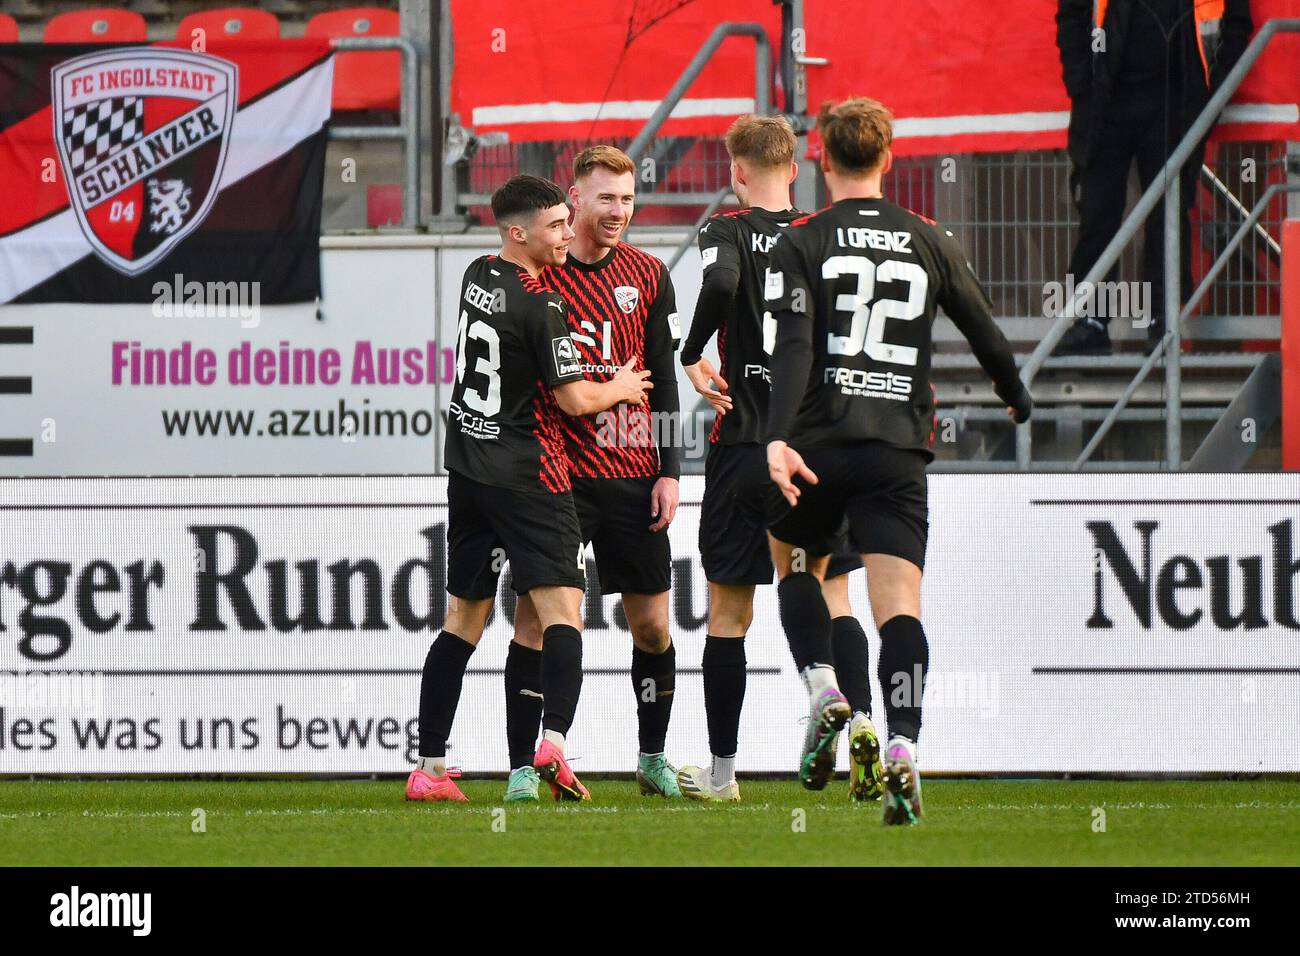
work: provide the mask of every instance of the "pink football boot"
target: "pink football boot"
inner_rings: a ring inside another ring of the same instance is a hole
[[[591,799],[590,792],[577,778],[568,764],[563,753],[550,740],[543,740],[534,757],[534,767],[541,779],[547,782],[555,800],[563,800],[578,801]]]
[[[459,788],[453,779],[460,776],[459,770],[449,768],[446,774],[438,776],[431,775],[421,769],[416,768],[409,776],[406,784],[405,795],[407,801],[448,802],[468,802],[468,798]]]

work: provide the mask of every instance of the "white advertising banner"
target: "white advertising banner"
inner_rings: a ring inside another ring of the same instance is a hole
[[[283,478],[0,480],[0,773],[402,772],[415,760],[419,671],[445,610],[445,481],[434,478]],[[1300,479],[1290,475],[938,475],[930,477],[931,525],[923,611],[931,652],[920,751],[923,769],[958,772],[1247,772],[1300,770],[1300,540]],[[632,771],[636,752],[635,700],[629,676],[630,641],[617,599],[588,594],[584,646],[585,684],[569,748],[586,771]],[[806,703],[780,627],[773,588],[760,588],[747,650],[750,672],[737,764],[743,771],[795,771]],[[680,670],[667,749],[675,762],[707,760],[700,660],[707,628],[707,594],[696,547],[701,479],[687,478],[672,534],[675,559],[671,626]],[[471,663],[451,741],[451,761],[470,772],[506,771],[502,678],[512,602],[503,599]],[[879,659],[861,572],[855,572],[852,594]],[[875,717],[884,724],[882,687],[875,686]]]
[[[0,305],[0,476],[291,475],[433,474],[440,469],[442,433],[454,372],[457,305],[463,271],[476,257],[497,250],[493,236],[332,237],[321,240],[323,300],[318,304],[264,306],[254,282],[214,288],[177,276],[156,286],[156,303],[104,305]],[[691,252],[673,272],[682,315],[689,316],[699,284],[699,256]],[[688,457],[701,455],[708,427],[696,427],[685,433],[695,447]],[[686,411],[700,403],[683,375],[679,390]],[[674,247],[661,241],[645,247],[663,258]]]

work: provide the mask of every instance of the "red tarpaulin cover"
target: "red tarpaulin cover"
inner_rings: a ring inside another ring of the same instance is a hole
[[[891,5],[855,0],[809,0],[805,4],[807,55],[828,58],[829,65],[807,68],[810,110],[825,99],[868,94],[885,102],[898,117],[895,151],[901,155],[1064,147],[1068,107],[1055,40],[1055,0],[1003,0],[981,4],[965,0],[899,0]],[[505,0],[491,4],[452,0],[455,45],[452,103],[462,123],[482,132],[506,131],[512,141],[634,136],[719,21],[757,22],[766,29],[775,51],[780,31],[779,8],[766,0],[586,0],[559,7]],[[1280,35],[1242,86],[1215,138],[1300,140],[1300,35]],[[754,108],[754,43],[730,37],[691,88],[661,135],[717,135],[737,116]],[[1252,0],[1256,28],[1270,17],[1300,17],[1300,0]]]

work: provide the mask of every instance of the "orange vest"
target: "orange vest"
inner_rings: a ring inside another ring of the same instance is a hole
[[[1217,33],[1224,11],[1225,0],[1194,0],[1194,14],[1197,24],[1196,38],[1199,52],[1207,82],[1209,82],[1210,70],[1205,50],[1205,34]],[[1097,28],[1102,26],[1108,6],[1108,0],[1094,0],[1094,18]]]

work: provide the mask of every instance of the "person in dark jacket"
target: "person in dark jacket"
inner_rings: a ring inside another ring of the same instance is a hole
[[[1072,162],[1071,189],[1081,219],[1078,239],[1067,270],[1076,283],[1082,281],[1119,228],[1125,210],[1128,172],[1135,159],[1143,190],[1160,175],[1163,166],[1220,83],[1242,55],[1253,29],[1248,0],[1059,0],[1057,37],[1064,82],[1072,102],[1067,147]],[[1146,220],[1141,276],[1149,285],[1148,352],[1164,335],[1164,214],[1162,201]],[[1053,355],[1110,355],[1109,314],[1078,318],[1063,336]],[[1188,213],[1193,204],[1205,146],[1202,141],[1181,171],[1181,293],[1185,302],[1191,287]],[[1103,311],[1107,296],[1095,296],[1090,312]],[[1115,280],[1116,268],[1105,278]]]

